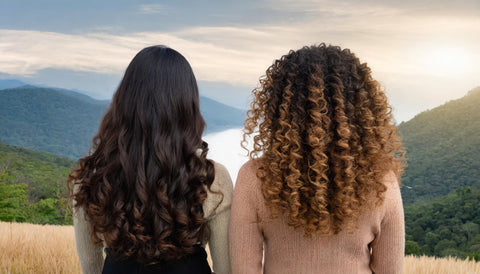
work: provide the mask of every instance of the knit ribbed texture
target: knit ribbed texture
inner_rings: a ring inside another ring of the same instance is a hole
[[[84,210],[81,207],[73,216],[76,246],[78,255],[80,260],[81,266],[83,273],[93,274],[97,273],[101,273],[104,263],[103,252],[101,248],[93,245],[92,241],[90,237],[91,229],[90,225],[85,220]]]
[[[384,180],[387,186],[384,203],[379,207],[366,206],[357,223],[357,229],[351,233],[344,230],[335,235],[314,235],[308,238],[304,236],[303,230],[295,230],[286,224],[286,220],[282,217],[272,220],[260,189],[261,182],[256,176],[256,171],[253,161],[249,161],[240,169],[235,187],[230,228],[230,248],[232,273],[247,274],[264,273],[271,274],[293,273],[297,274],[308,273],[402,273],[404,250],[404,224],[403,207],[397,179],[392,173],[386,176]]]
[[[210,231],[210,238],[208,242],[211,254],[213,265],[213,269],[216,274],[230,274],[230,269],[228,239],[228,228],[230,216],[230,208],[232,201],[233,185],[228,172],[224,166],[215,162],[215,179],[208,194],[207,199],[204,204],[204,215],[207,220]],[[83,210],[81,209],[74,214],[74,226],[77,251],[80,261],[83,273],[93,274],[102,272],[104,260],[101,247],[94,246],[90,237],[90,225],[86,222]]]

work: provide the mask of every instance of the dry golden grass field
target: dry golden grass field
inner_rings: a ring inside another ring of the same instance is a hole
[[[73,226],[68,226],[40,225],[0,222],[0,273],[81,273],[81,269],[76,253]],[[434,273],[442,274],[445,273],[480,273],[480,262],[459,260],[452,258],[447,258],[417,257],[407,256],[405,259],[405,266],[404,273],[413,273],[417,274]]]

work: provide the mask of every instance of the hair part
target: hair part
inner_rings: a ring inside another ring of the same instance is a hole
[[[262,181],[261,190],[273,219],[283,214],[290,226],[303,229],[306,235],[338,233],[345,227],[352,231],[363,207],[374,194],[377,206],[383,202],[383,193],[387,190],[382,178],[392,170],[399,177],[403,169],[404,155],[387,99],[378,82],[372,79],[370,68],[347,49],[321,44],[290,52],[274,62],[260,80],[260,86],[253,91],[254,99],[245,121],[242,145],[246,149],[248,136],[253,135],[253,149],[248,153],[251,159],[258,158],[257,177]]]
[[[98,244],[103,243],[121,258],[134,258],[143,263],[176,260],[195,251],[196,246],[208,238],[208,232],[202,206],[207,196],[205,187],[210,187],[214,178],[214,167],[212,161],[205,159],[209,148],[201,139],[205,123],[200,113],[198,88],[194,74],[187,60],[175,50],[162,46],[153,46],[141,50],[131,61],[93,140],[91,154],[79,160],[77,169],[73,170],[67,182],[74,184],[75,193],[71,193],[76,209],[83,208],[87,219],[92,227],[92,240]]]

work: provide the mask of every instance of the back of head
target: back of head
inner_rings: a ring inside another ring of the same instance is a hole
[[[75,182],[77,190],[73,196],[76,202],[76,207],[84,209],[87,219],[92,226],[92,238],[98,243],[103,242],[113,251],[121,257],[130,257],[145,263],[174,260],[193,252],[196,245],[208,236],[202,206],[206,196],[205,186],[209,187],[213,181],[214,173],[213,163],[206,159],[207,149],[201,138],[205,125],[199,109],[198,90],[194,74],[187,60],[179,53],[172,49],[162,46],[154,46],[143,49],[135,56],[127,68],[124,76],[102,121],[98,132],[93,141],[92,154],[79,160],[79,167],[69,176],[69,182]]]
[[[369,197],[377,197],[377,204],[381,204],[386,187],[382,182],[383,175],[392,170],[399,175],[401,171],[401,145],[386,97],[379,84],[372,78],[370,68],[347,49],[321,44],[290,52],[274,62],[266,71],[266,76],[261,79],[261,86],[254,91],[254,98],[245,125],[245,137],[258,131],[258,135],[254,139],[254,148],[250,153],[251,159],[259,156],[257,176],[262,180],[262,192],[273,217],[284,214],[290,226],[303,229],[307,235],[314,233],[337,233],[344,228],[352,229]]]

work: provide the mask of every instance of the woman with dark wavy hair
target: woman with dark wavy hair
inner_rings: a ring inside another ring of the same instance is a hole
[[[289,52],[268,68],[259,88],[253,91],[254,98],[245,125],[243,147],[247,137],[256,133],[253,138],[253,149],[249,153],[251,160],[241,168],[235,187],[230,228],[230,253],[233,273],[315,273],[401,273],[404,253],[404,222],[402,202],[399,187],[399,177],[402,171],[403,153],[386,96],[372,76],[369,67],[347,49],[321,44]]]
[[[204,246],[209,243],[215,273],[230,273],[228,254],[228,227],[232,190],[232,183],[227,171],[223,166],[206,158],[208,148],[202,137],[205,123],[200,113],[198,87],[192,70],[186,59],[175,50],[162,46],[155,46],[142,49],[131,61],[95,136],[91,154],[79,160],[77,169],[73,170],[69,177],[69,184],[73,183],[74,221],[77,250],[84,273],[133,273],[211,273]],[[106,260],[101,254],[105,246]]]

